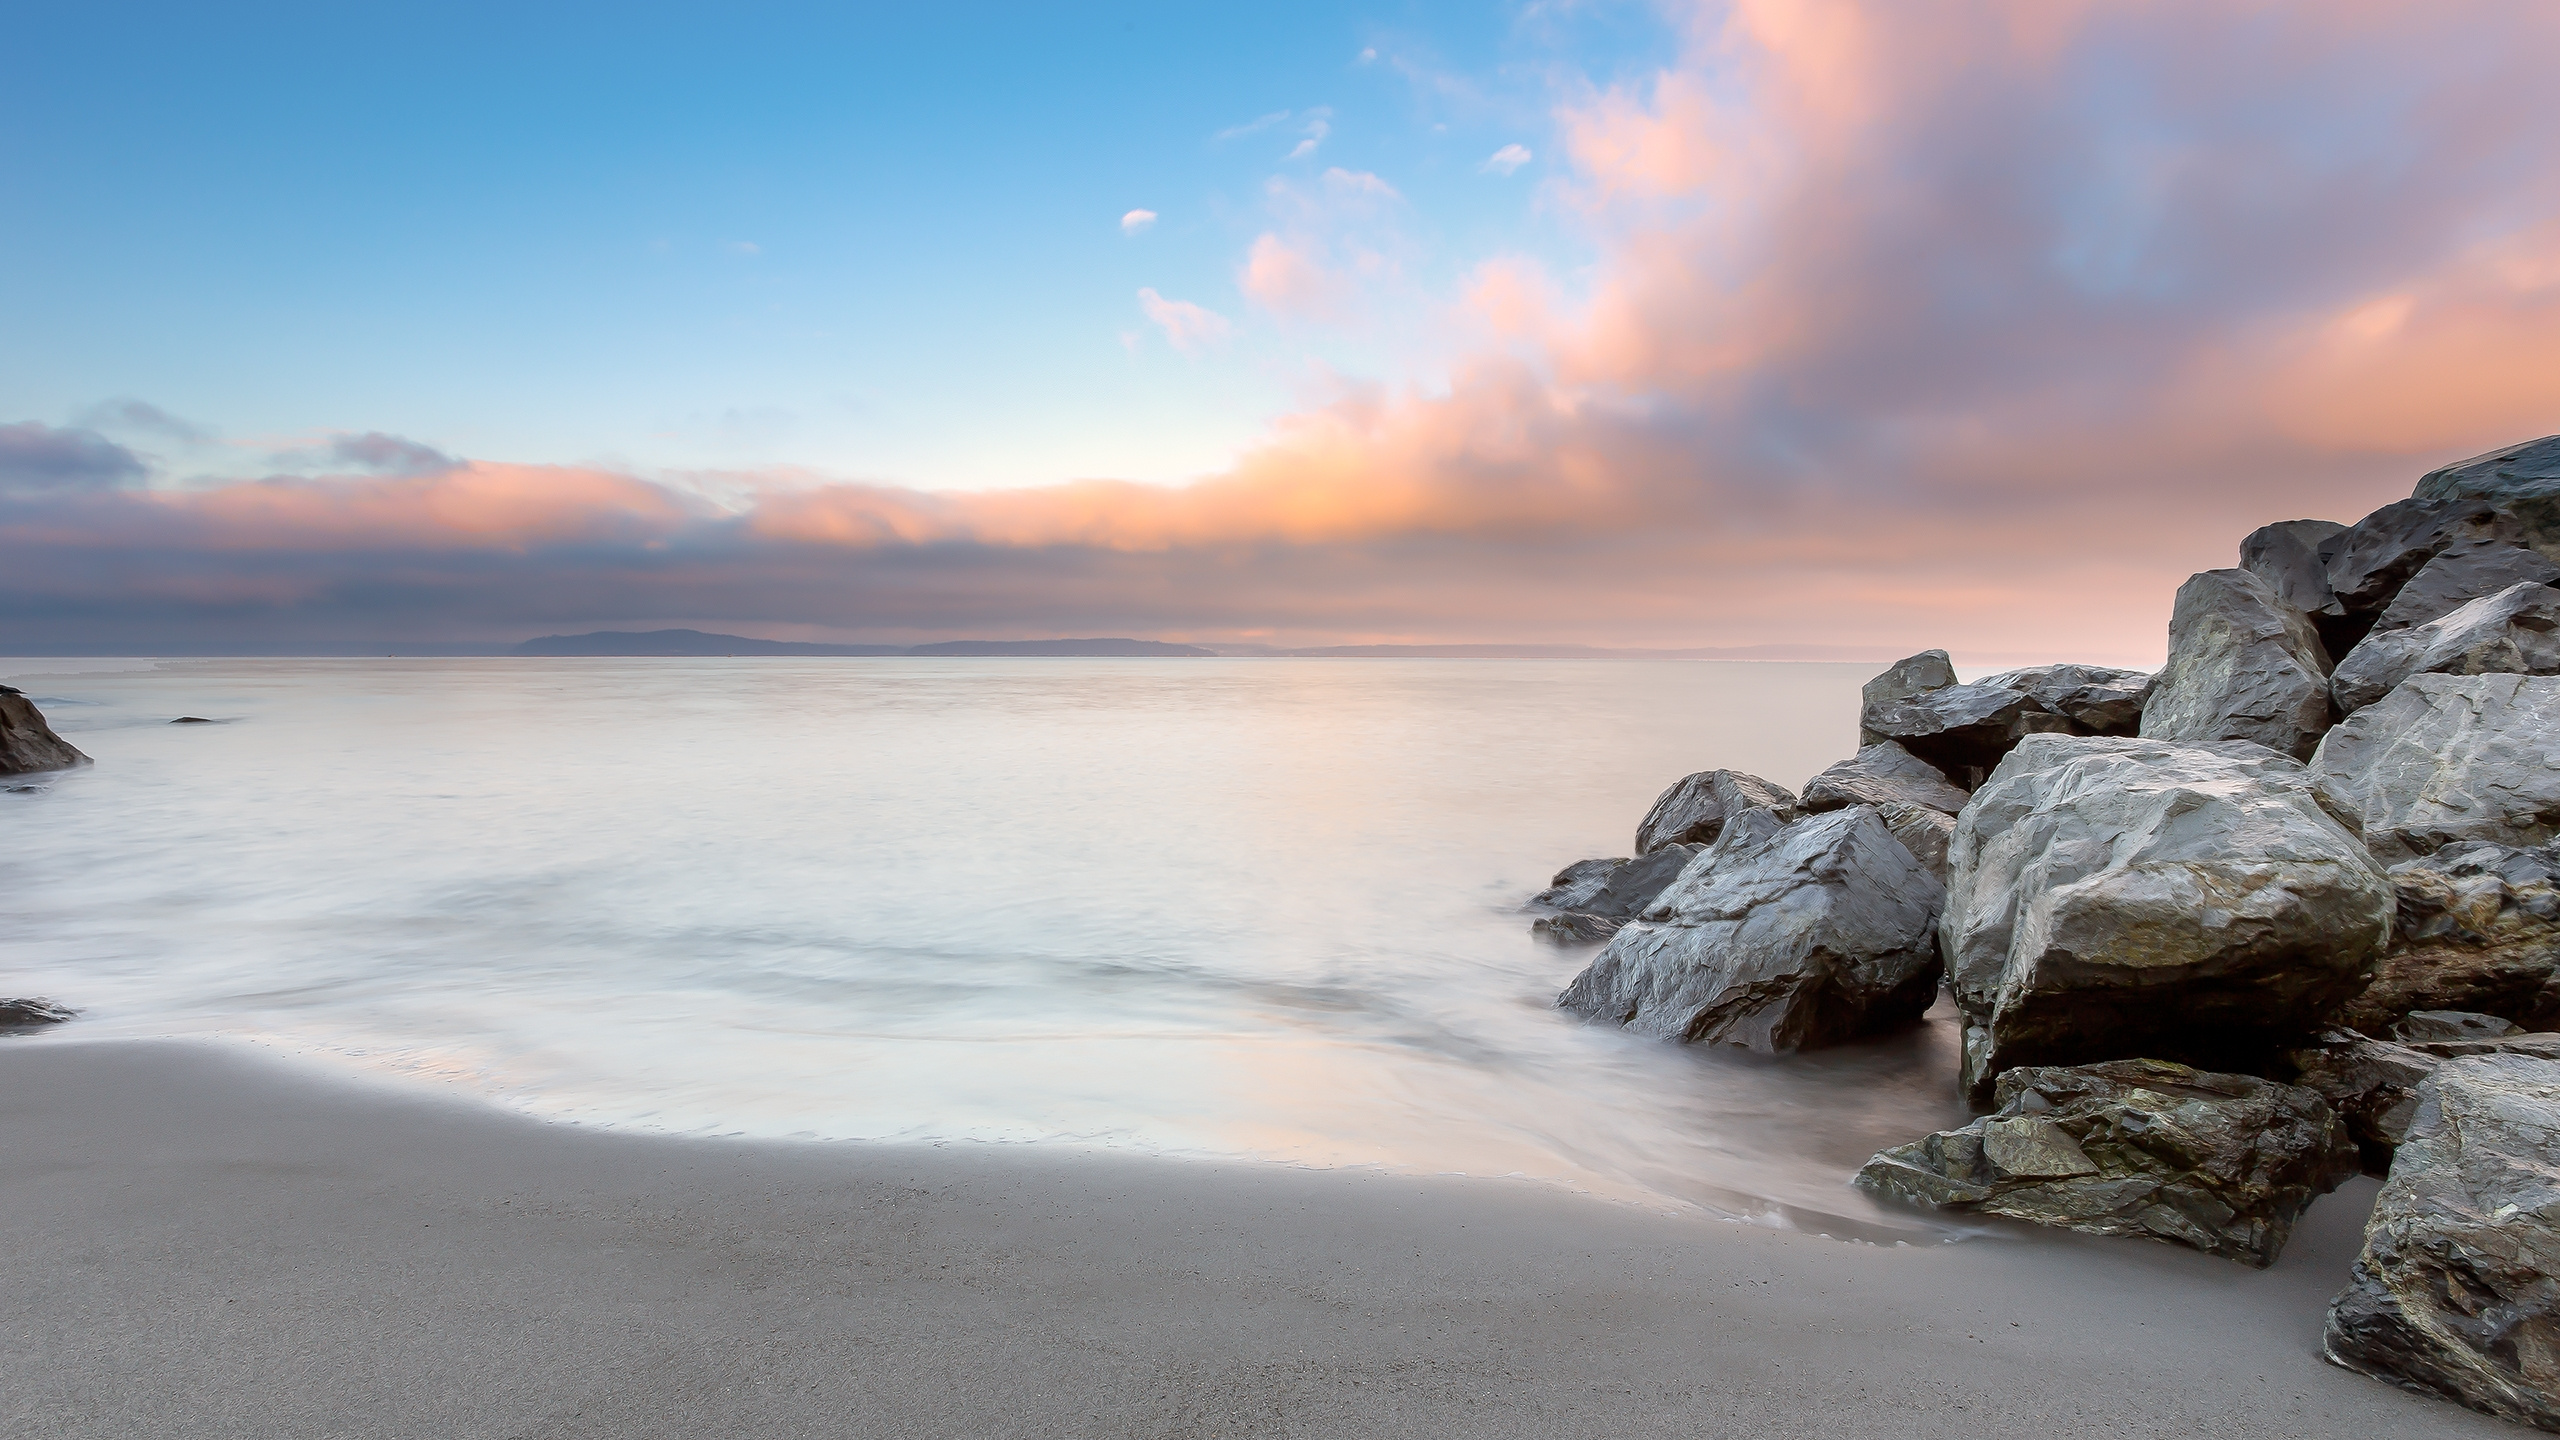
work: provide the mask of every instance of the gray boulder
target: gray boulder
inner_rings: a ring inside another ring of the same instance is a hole
[[[2484,541],[2518,544],[2526,538],[2522,526],[2482,499],[2414,498],[2383,506],[2329,544],[2332,556],[2327,574],[2332,599],[2322,612],[2336,618],[2380,614],[2412,576],[2439,553],[2456,544]]]
[[[91,759],[53,732],[39,709],[16,688],[0,684],[0,776],[65,769],[91,763]]]
[[[2182,1244],[2260,1268],[2274,1262],[2307,1205],[2357,1172],[2359,1158],[2343,1124],[2325,1100],[2310,1090],[2244,1075],[2207,1072],[2156,1060],[2132,1059],[2082,1067],[2032,1067],[2009,1071],[1999,1081],[1996,1112],[1968,1125],[1879,1153],[1858,1173],[1855,1183],[1873,1193],[1943,1209],[2005,1216],[2088,1233],[2142,1237]]]
[[[1783,825],[1767,811],[1745,812],[1639,920],[1626,926],[1558,998],[1564,1008],[1649,1035],[1782,1053],[1834,1044],[1911,1024],[1934,1002],[1941,972],[1931,932],[1944,891],[1869,807],[1855,806]]]
[[[1933,649],[1902,659],[1862,686],[1860,747],[1873,746],[1887,737],[1868,728],[1867,717],[1924,693],[1954,685],[1958,682],[1947,651]]]
[[[1930,806],[1890,800],[1875,807],[1889,832],[1909,850],[1922,867],[1943,884],[1949,875],[1949,857],[1956,823],[1955,816]]]
[[[2239,741],[2180,745],[2146,739],[2037,736],[2022,743],[1974,796],[1956,824],[1941,939],[1963,1025],[1963,1087],[1979,1103],[2001,1071],[2017,1065],[2071,1064],[2147,1055],[2226,1065],[2301,1033],[2365,984],[2389,936],[2393,888],[2363,847],[2316,802],[2304,767],[2261,746]]]
[[[1978,783],[2020,740],[2031,734],[2078,733],[2071,721],[2048,711],[2023,692],[1997,685],[1976,683],[1934,689],[1865,713],[1861,730],[1893,742],[1940,770],[1953,784],[1968,787]]]
[[[2239,566],[2265,580],[2282,604],[2306,614],[2318,613],[2331,599],[2327,576],[2332,548],[2350,529],[2340,522],[2304,519],[2270,524],[2252,533],[2240,543]]]
[[[2351,713],[2380,698],[2411,675],[2421,673],[2467,674],[2504,673],[2546,675],[2560,672],[2560,588],[2540,583],[2519,583],[2469,602],[2438,618],[2410,628],[2375,631],[2351,650],[2330,678],[2333,698],[2342,712]]]
[[[1595,943],[1607,939],[1628,919],[1648,908],[1704,847],[1676,843],[1640,857],[1582,860],[1555,875],[1549,888],[1533,898],[1532,905],[1557,913],[1543,915],[1532,923],[1532,934],[1559,944]]]
[[[2080,731],[2093,734],[2130,736],[2136,734],[2152,677],[2145,671],[2079,664],[2058,664],[2008,672],[1989,677],[1980,684],[2018,690],[2049,712],[2069,720]]]
[[[2419,1085],[2449,1059],[2471,1054],[2508,1053],[2560,1060],[2560,1034],[2515,1034],[2484,1038],[2385,1040],[2344,1029],[2331,1029],[2286,1054],[2293,1082],[2321,1094],[2339,1113],[2359,1147],[2368,1173],[2386,1174],[2417,1110]]]
[[[2523,1033],[2521,1027],[2501,1017],[2474,1012],[2438,1009],[2414,1011],[2403,1017],[2389,1029],[2390,1039],[2405,1043],[2437,1043],[2461,1041],[2503,1039]]]
[[[1832,765],[1806,782],[1800,804],[1807,813],[1820,813],[1856,804],[1882,806],[1890,804],[1919,805],[1953,814],[1964,808],[1968,792],[1948,782],[1943,773],[1890,740],[1862,747],[1855,756]]]
[[[2560,826],[2560,676],[2414,674],[2380,700],[2361,708],[2323,739],[2311,767],[2323,805],[2357,829],[2367,847],[2388,865],[2468,839],[2517,846],[2540,844]]]
[[[2485,501],[2512,518],[2522,529],[2520,539],[2551,559],[2560,562],[2560,434],[2505,447],[2432,471],[2422,478],[2414,493],[2420,499]]]
[[[2337,1011],[2337,1022],[2371,1034],[2397,1031],[2414,1013],[2448,1011],[2491,1015],[2529,1029],[2560,1028],[2560,848],[2460,842],[2389,867],[2397,905],[2391,948],[2378,963],[2372,984]]]
[[[1713,842],[1732,818],[1749,810],[1767,811],[1783,821],[1794,818],[1797,799],[1783,787],[1746,773],[1722,769],[1688,775],[1661,794],[1638,826],[1634,844],[1639,858],[1671,845],[1704,845]]]
[[[2509,1419],[2560,1431],[2560,1165],[2560,1063],[2511,1053],[2449,1059],[2419,1088],[2416,1112],[2375,1203],[2361,1253],[2328,1315],[2322,1352],[2340,1366]]]
[[[2327,680],[2329,658],[2307,617],[2280,602],[2264,580],[2246,570],[2205,571],[2190,578],[2177,593],[2169,634],[2169,657],[2146,698],[2139,726],[2142,737],[2181,742],[2248,740],[2298,758],[2308,757],[2334,718]]]
[[[2530,548],[2495,542],[2480,542],[2451,546],[2431,559],[2399,590],[2374,623],[2373,634],[2404,629],[2437,619],[2476,599],[2497,593],[2519,583],[2560,584],[2560,566]]]

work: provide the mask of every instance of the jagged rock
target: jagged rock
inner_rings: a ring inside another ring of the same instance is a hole
[[[1933,807],[1908,802],[1890,801],[1876,807],[1888,830],[1932,876],[1943,884],[1949,875],[1949,854],[1956,822],[1954,816]]]
[[[2414,493],[2417,498],[2435,500],[2474,500],[2488,502],[2515,520],[2522,529],[2521,540],[2555,561],[2560,561],[2560,434],[2505,447],[2432,471],[2422,478]]]
[[[1942,650],[1930,650],[1905,658],[1864,684],[1861,694],[1861,748],[1882,742],[1887,737],[1869,728],[1867,717],[1918,695],[1955,685],[1957,680],[1949,654]]]
[[[2152,1055],[2229,1066],[2301,1032],[2365,984],[2389,936],[2393,888],[2363,847],[2315,801],[2304,766],[2247,741],[2175,744],[2149,739],[2037,736],[2024,741],[1975,794],[1956,824],[1941,942],[1963,1023],[1963,1087],[1979,1100],[2002,1069]]]
[[[1627,922],[1625,917],[1615,917],[1579,912],[1561,912],[1537,917],[1529,927],[1533,937],[1557,946],[1572,947],[1603,943],[1615,935]]]
[[[2522,1033],[2521,1027],[2501,1017],[2473,1012],[2449,1010],[2412,1011],[2390,1029],[2390,1038],[2403,1043],[2415,1043],[2499,1039]]]
[[[2414,1011],[2459,1011],[2493,1015],[2528,1028],[2560,1028],[2560,848],[2461,842],[2390,867],[2397,908],[2391,950],[2379,961],[2372,984],[2338,1011],[2338,1022],[2373,1035],[2388,1032]]]
[[[1795,818],[1796,798],[1783,787],[1744,772],[1720,769],[1686,776],[1660,795],[1639,825],[1634,842],[1639,858],[1672,844],[1701,845],[1713,842],[1732,818],[1748,810],[1768,811],[1783,821]]]
[[[2560,589],[2543,583],[2521,583],[2471,601],[2441,617],[2410,628],[2374,631],[2345,657],[2331,677],[2332,696],[2342,712],[2351,713],[2379,699],[2413,673],[2469,674],[2506,673],[2546,675],[2560,672]]]
[[[1545,915],[1532,922],[1532,934],[1560,944],[1594,943],[1608,939],[1625,921],[1649,907],[1704,846],[1674,843],[1641,857],[1585,860],[1567,867],[1553,878],[1550,888],[1533,897],[1532,905],[1561,913]]]
[[[2308,619],[2280,602],[2264,580],[2243,569],[2205,571],[2190,578],[2178,591],[2170,627],[2169,657],[2145,700],[2140,725],[2142,737],[2180,742],[2250,740],[2300,759],[2309,755],[2334,718],[2327,681],[2329,659]]]
[[[2431,559],[2401,588],[2376,620],[2373,633],[2401,630],[2433,621],[2476,599],[2492,595],[2519,583],[2560,584],[2560,566],[2530,548],[2494,542],[2477,542],[2451,546]]]
[[[2329,544],[2332,556],[2327,575],[2332,597],[2326,613],[2339,616],[2380,613],[2411,577],[2437,554],[2454,545],[2482,541],[2516,544],[2524,542],[2523,527],[2481,499],[2411,499],[2386,504]]]
[[[1952,783],[1970,788],[2021,740],[2031,734],[2077,733],[2071,721],[2048,711],[2022,692],[1984,682],[1931,690],[1865,713],[1862,733],[1875,733],[1939,769]]]
[[[78,1011],[42,998],[0,998],[0,1033],[17,1033],[66,1022],[74,1018]]]
[[[1890,740],[1862,747],[1855,756],[1832,765],[1807,782],[1799,805],[1808,813],[1819,813],[1855,804],[1877,805],[1910,804],[1941,810],[1951,815],[1963,809],[1968,792],[1949,783],[1942,772]]]
[[[89,758],[52,731],[39,709],[14,687],[0,686],[0,776],[64,769],[91,763]]]
[[[1940,970],[1931,932],[1944,891],[1868,806],[1854,806],[1783,825],[1769,811],[1744,811],[1643,917],[1625,927],[1558,998],[1563,1007],[1650,1035],[1782,1053],[1834,1044],[1912,1023],[1934,1002]]]
[[[2358,829],[2367,847],[2388,865],[2471,839],[2510,845],[2538,845],[2560,827],[2560,676],[2418,674],[2347,718],[2324,739],[2311,765],[2323,805]]]
[[[2340,522],[2306,519],[2275,523],[2258,529],[2240,543],[2239,567],[2257,575],[2268,584],[2282,604],[2306,614],[2316,613],[2330,602],[2327,574],[2332,548],[2350,529]]]
[[[2373,1209],[2361,1253],[2328,1315],[2322,1352],[2343,1367],[2541,1428],[2560,1430],[2560,1164],[2560,1062],[2508,1053],[2450,1059],[2419,1087],[2417,1110]]]
[[[2080,664],[2058,664],[1997,674],[1978,683],[2021,691],[2045,710],[2071,721],[2079,730],[2092,734],[2133,735],[2137,730],[2152,677],[2144,671]]]
[[[2030,1067],[2012,1070],[1999,1079],[1996,1112],[1968,1125],[1879,1153],[1855,1177],[1861,1189],[1942,1209],[1995,1214],[2088,1233],[2145,1237],[2185,1245],[2261,1268],[2276,1260],[2304,1208],[2357,1172],[2357,1153],[2340,1118],[2320,1096],[2306,1089],[2245,1075],[2212,1073],[2157,1060],[2132,1059],[2082,1067]]]
[[[2511,1053],[2560,1060],[2560,1034],[2517,1034],[2492,1037],[2397,1041],[2378,1039],[2340,1027],[2325,1031],[2305,1046],[2286,1052],[2294,1082],[2321,1094],[2338,1111],[2358,1145],[2369,1173],[2385,1174],[2416,1113],[2418,1086],[2448,1059],[2470,1054]]]

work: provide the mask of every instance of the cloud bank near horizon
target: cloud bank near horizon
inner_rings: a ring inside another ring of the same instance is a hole
[[[2453,5],[1970,0],[1926,10],[1858,0],[1741,0],[1686,9],[1677,61],[1629,82],[1560,88],[1538,202],[1588,235],[1597,263],[1558,275],[1521,256],[1487,255],[1444,305],[1447,383],[1403,391],[1353,384],[1281,421],[1228,471],[1179,488],[1099,481],[959,493],[859,484],[794,473],[659,474],[462,459],[392,435],[335,436],[278,461],[295,473],[216,483],[155,482],[149,456],[88,426],[0,425],[0,643],[509,639],[550,630],[677,624],[800,637],[1111,634],[1317,642],[1519,640],[1635,645],[1858,644],[2102,660],[2155,658],[2177,580],[2230,559],[2246,529],[2303,514],[2354,520],[2442,461],[2560,427],[2560,113],[2538,99],[2536,66],[2560,39],[2560,10],[2529,0]],[[1236,262],[1240,297],[1315,324],[1399,273],[1313,223],[1260,236]],[[1210,351],[1231,322],[1206,306],[1156,297],[1148,313],[1175,343]]]

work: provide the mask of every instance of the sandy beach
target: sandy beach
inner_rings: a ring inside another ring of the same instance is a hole
[[[2161,1246],[2028,1233],[1924,1248],[1884,1248],[1612,1205],[1526,1183],[1159,1161],[1009,1147],[751,1143],[594,1132],[327,1076],[237,1044],[45,1041],[0,1048],[0,1238],[15,1272],[0,1304],[8,1376],[0,1416],[12,1436],[2271,1436],[2487,1436],[2519,1431],[2324,1365],[2314,1353],[2323,1306],[2342,1281],[2373,1186],[2362,1180],[2316,1205],[2280,1263],[2265,1273]]]

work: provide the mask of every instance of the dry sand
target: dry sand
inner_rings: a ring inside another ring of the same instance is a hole
[[[14,1436],[1454,1436],[1590,1437],[2517,1436],[2526,1432],[2326,1366],[2314,1354],[2322,1314],[2350,1259],[2373,1186],[2364,1180],[2317,1205],[2280,1265],[2264,1273],[2154,1244],[2033,1235],[1895,1250],[1616,1206],[1529,1184],[1156,1161],[1011,1148],[769,1144],[596,1133],[316,1076],[239,1046],[0,1041],[1,1432]]]

